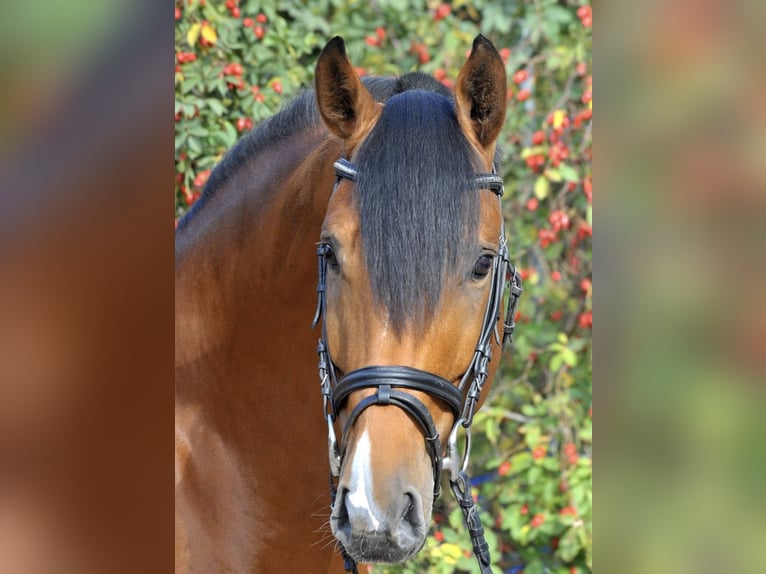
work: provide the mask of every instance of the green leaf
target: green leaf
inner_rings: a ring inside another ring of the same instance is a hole
[[[206,100],[207,105],[216,116],[221,116],[225,114],[226,109],[220,101],[216,99],[211,98]]]
[[[528,417],[533,417],[537,415],[537,410],[533,405],[527,404],[523,404],[520,409],[522,413]]]
[[[202,151],[202,147],[200,142],[197,137],[192,136],[187,137],[187,143],[190,151],[196,154],[200,154]]]
[[[549,192],[549,184],[548,180],[545,176],[541,175],[536,180],[534,186],[534,193],[535,197],[539,200],[543,200],[548,196]]]
[[[547,178],[549,180],[555,183],[562,182],[562,176],[558,169],[552,168],[547,168],[543,173]]]
[[[565,164],[560,164],[558,168],[562,178],[566,181],[575,183],[579,182],[579,176],[576,169],[569,165]]]
[[[541,434],[541,430],[539,426],[535,425],[527,425],[526,438],[526,442],[528,446],[534,448],[539,441]]]

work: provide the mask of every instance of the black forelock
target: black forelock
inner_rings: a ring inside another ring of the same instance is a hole
[[[384,308],[395,331],[400,332],[406,327],[423,328],[433,316],[441,298],[444,285],[461,262],[469,239],[475,237],[479,214],[479,196],[470,180],[475,169],[471,147],[459,127],[449,92],[422,90],[419,86],[438,82],[420,74],[401,78],[399,82],[414,80],[415,89],[405,89],[389,98],[376,125],[361,145],[354,158],[360,173],[356,188],[363,248],[375,302]]]

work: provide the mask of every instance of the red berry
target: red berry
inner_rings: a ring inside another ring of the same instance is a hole
[[[592,311],[583,312],[579,317],[578,322],[579,326],[584,329],[588,328],[592,328],[593,321],[592,318]]]
[[[517,93],[516,98],[519,101],[524,101],[529,98],[531,94],[530,90],[525,88],[521,90]]]
[[[540,154],[530,156],[525,160],[528,167],[535,172],[539,172],[542,167],[544,166],[545,162],[545,157]]]
[[[256,21],[262,24],[265,24],[268,20],[267,16],[265,14],[261,13],[256,16]]]
[[[424,64],[430,61],[430,56],[427,47],[424,45],[422,43],[418,49],[418,59],[421,64]]]
[[[538,237],[541,247],[545,248],[555,241],[557,237],[555,231],[548,229],[538,229]]]
[[[509,59],[511,54],[511,50],[508,48],[503,48],[498,51],[504,63],[507,63],[508,59]]]
[[[531,528],[536,528],[540,526],[544,523],[546,517],[542,514],[536,514],[530,523]]]
[[[533,145],[540,145],[544,143],[545,139],[545,132],[541,130],[535,132],[532,136],[532,141]]]
[[[210,169],[204,170],[198,173],[194,180],[194,186],[201,189],[206,182],[210,174]]]
[[[562,516],[573,516],[573,517],[577,516],[577,512],[575,508],[572,506],[567,506],[563,508],[562,508],[559,514]]]
[[[441,542],[439,543],[444,542],[445,538],[443,532],[439,531],[435,531],[433,536],[436,541]]]
[[[241,15],[241,11],[239,7],[234,7],[231,11],[232,16],[235,18],[239,18]]]
[[[580,76],[584,76],[586,72],[586,64],[581,62],[577,64],[576,69],[576,73]]]
[[[568,457],[567,460],[570,465],[574,465],[578,463],[579,457],[577,454],[575,454]]]
[[[510,461],[503,461],[498,468],[498,475],[503,476],[505,476],[510,473],[511,469],[511,465]]]
[[[557,322],[561,320],[563,316],[563,312],[560,310],[556,310],[551,313],[551,320],[555,322]]]
[[[376,34],[379,39],[381,42],[385,39],[386,33],[386,32],[385,28],[381,27],[377,27],[376,30]]]
[[[558,231],[562,229],[567,229],[570,224],[569,216],[561,210],[555,210],[549,214],[549,218],[548,218],[554,231]]]
[[[189,206],[193,205],[200,196],[201,194],[198,192],[193,192],[191,193],[187,193],[185,196],[185,200],[187,204],[187,206]]]
[[[237,63],[231,63],[224,66],[223,70],[224,74],[228,75],[241,76],[243,71],[241,64]]]
[[[586,122],[591,119],[592,115],[592,110],[586,109],[578,113],[575,117],[573,121],[575,128],[580,128],[584,122]]]
[[[283,87],[280,81],[274,81],[272,85],[272,89],[278,94],[282,94],[283,90]]]
[[[534,197],[529,199],[526,203],[526,208],[530,211],[534,211],[538,208],[539,204],[538,200]]]
[[[577,15],[580,19],[593,16],[592,15],[592,10],[591,6],[585,5],[579,7],[577,11]]]
[[[558,282],[561,280],[562,276],[560,272],[558,271],[554,271],[552,272],[551,273],[551,280],[554,282]]]
[[[378,37],[369,35],[365,37],[365,43],[370,46],[376,47],[380,45],[380,40]]]
[[[441,20],[448,16],[451,12],[451,6],[443,2],[436,10],[434,16],[434,20],[437,21]]]
[[[525,515],[527,515],[529,511],[528,507],[525,503],[520,509],[520,514]]]
[[[563,449],[564,453],[569,456],[576,454],[577,450],[577,448],[575,444],[571,442],[567,442],[564,446]]]
[[[254,34],[258,40],[260,40],[264,37],[265,33],[265,29],[261,26],[256,26],[253,28]]]
[[[181,15],[182,16],[180,8],[176,7],[175,10],[175,20],[177,20],[181,19]]]
[[[441,81],[446,77],[446,73],[444,69],[442,68],[437,68],[434,72],[434,77],[436,80]]]
[[[238,118],[236,122],[236,129],[241,132],[245,130],[246,128],[246,119],[244,118]]]
[[[545,446],[541,445],[538,446],[534,448],[532,453],[533,459],[538,460],[545,457],[546,453],[547,450]]]
[[[592,201],[592,181],[590,177],[583,178],[583,190],[589,203]]]
[[[580,289],[585,293],[590,293],[592,290],[592,283],[590,279],[586,278],[585,278],[581,280],[580,285]]]
[[[225,5],[225,6],[227,9],[232,10],[236,5],[236,0],[226,0]]]
[[[528,77],[528,73],[526,69],[521,69],[514,73],[513,78],[514,83],[519,84],[523,83]]]
[[[243,26],[249,28],[250,28],[253,26],[254,22],[252,18],[247,17],[243,19]]]

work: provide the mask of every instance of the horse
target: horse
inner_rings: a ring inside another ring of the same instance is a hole
[[[176,236],[176,572],[340,572],[357,568],[356,563],[399,563],[411,558],[423,547],[443,468],[450,471],[450,483],[468,518],[475,519],[465,473],[468,453],[459,454],[457,434],[470,428],[470,419],[487,395],[502,346],[498,330],[512,331],[512,312],[500,312],[504,285],[513,268],[508,264],[501,205],[502,179],[495,174],[497,139],[505,118],[507,85],[504,65],[492,43],[480,34],[459,74],[454,94],[434,79],[421,73],[359,79],[339,36],[327,43],[317,60],[314,88],[303,93],[235,145],[212,172],[200,199],[178,225]]]

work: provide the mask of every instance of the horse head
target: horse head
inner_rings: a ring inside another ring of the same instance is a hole
[[[328,130],[343,141],[343,157],[335,164],[336,186],[328,205],[320,240],[320,299],[317,320],[321,314],[320,368],[330,424],[331,459],[339,482],[330,520],[333,533],[351,557],[366,562],[400,562],[411,558],[424,544],[443,464],[449,464],[453,474],[459,465],[448,443],[459,425],[483,401],[498,362],[489,359],[500,354],[501,301],[508,266],[500,201],[503,180],[493,175],[496,143],[506,111],[506,72],[500,56],[489,41],[479,35],[457,79],[454,97],[440,90],[429,89],[415,77],[409,87],[405,82],[382,103],[375,101],[346,55],[343,40],[335,37],[325,48],[318,59],[315,84],[318,108]]]

